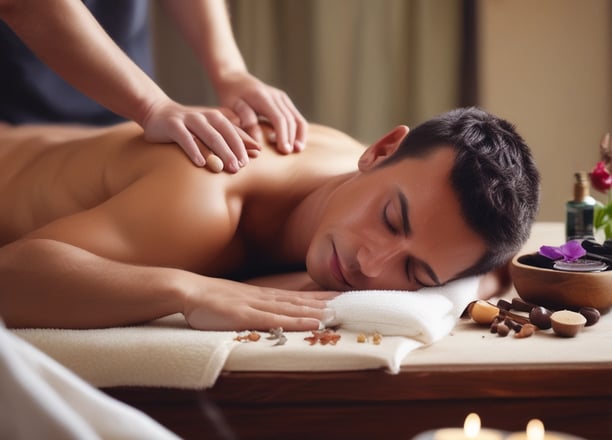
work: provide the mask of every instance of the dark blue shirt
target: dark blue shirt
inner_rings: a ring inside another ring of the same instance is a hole
[[[49,122],[68,122],[103,125],[119,122],[123,119],[82,94],[71,86],[40,61],[21,41],[4,22],[0,20],[0,119],[15,124]],[[136,63],[148,74],[152,75],[152,61],[148,20],[148,0],[84,0],[85,4],[109,35],[127,54]],[[43,21],[39,26],[46,26]]]

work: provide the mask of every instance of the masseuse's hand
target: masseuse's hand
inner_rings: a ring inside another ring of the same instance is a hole
[[[184,316],[191,327],[203,330],[266,330],[279,327],[289,331],[302,331],[319,329],[333,318],[331,310],[325,304],[339,293],[335,292],[325,291],[300,292],[255,286],[223,279],[205,277],[205,284],[186,295],[185,301]]]
[[[237,117],[227,110],[204,107],[190,107],[181,105],[169,99],[153,104],[142,124],[145,139],[150,142],[176,142],[197,166],[206,166],[213,171],[218,172],[224,169],[229,172],[236,172],[249,162],[249,156],[256,156],[261,147],[255,140],[238,126],[239,121]]]
[[[302,151],[306,144],[308,124],[285,92],[264,83],[246,71],[238,71],[227,75],[216,83],[216,91],[221,105],[230,109],[240,118],[240,126],[258,141],[263,143],[262,134],[258,122],[260,117],[264,118],[274,127],[275,139],[270,139],[276,146],[278,151],[285,154]]]

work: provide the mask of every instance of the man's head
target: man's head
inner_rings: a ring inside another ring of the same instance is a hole
[[[408,133],[407,127],[398,127],[367,149],[359,163],[361,172],[346,182],[334,193],[308,252],[307,264],[310,275],[323,286],[340,290],[373,288],[410,289],[444,283],[459,277],[483,273],[504,263],[518,251],[527,238],[538,207],[539,176],[527,146],[509,123],[475,108],[453,110],[428,121]]]

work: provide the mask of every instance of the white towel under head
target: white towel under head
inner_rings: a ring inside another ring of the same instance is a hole
[[[384,335],[406,336],[430,344],[448,334],[452,329],[466,306],[477,298],[478,278],[472,277],[451,282],[443,286],[424,288],[417,291],[368,290],[347,292],[331,300],[328,306],[335,310],[335,318],[329,325],[335,325],[348,330],[362,332],[378,332]]]

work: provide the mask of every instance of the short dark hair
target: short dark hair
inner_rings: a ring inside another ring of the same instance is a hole
[[[453,147],[457,153],[451,173],[451,182],[459,198],[463,216],[470,227],[485,240],[487,248],[485,254],[476,264],[461,273],[458,277],[482,274],[507,262],[518,252],[529,236],[539,205],[540,178],[529,148],[512,124],[481,109],[472,107],[453,110],[435,117],[412,129],[402,141],[397,151],[384,162],[381,166],[409,157],[423,157],[440,147]]]

